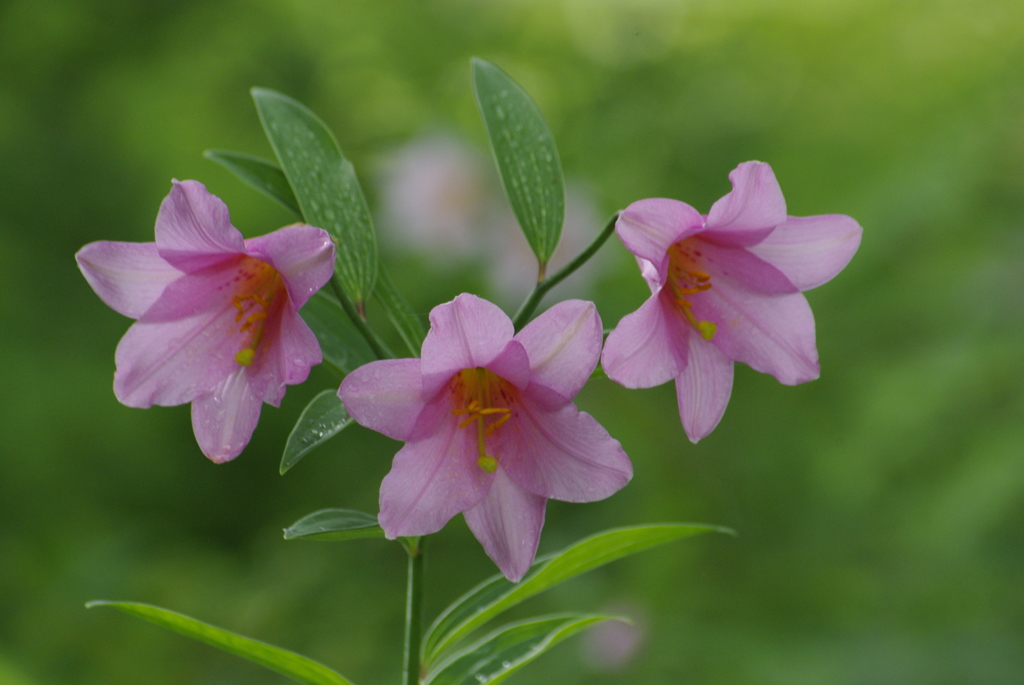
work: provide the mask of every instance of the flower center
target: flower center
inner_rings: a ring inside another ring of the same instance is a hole
[[[674,302],[688,322],[700,333],[703,339],[711,341],[718,329],[715,323],[704,320],[698,321],[692,311],[693,304],[687,297],[709,290],[712,286],[710,276],[697,268],[700,253],[689,239],[685,239],[672,245],[669,249],[669,274],[667,283]]]
[[[235,356],[236,362],[243,366],[250,366],[253,362],[260,344],[263,339],[265,324],[268,318],[279,311],[286,296],[280,296],[284,286],[283,280],[278,271],[263,261],[247,256],[242,256],[237,274],[234,279],[236,295],[232,299],[232,304],[237,310],[235,321],[240,324],[239,330],[244,336],[243,346]]]
[[[496,456],[488,455],[485,446],[485,438],[497,430],[512,417],[510,405],[515,397],[515,389],[510,383],[490,371],[480,367],[460,370],[453,378],[453,397],[456,407],[451,411],[455,416],[467,416],[459,425],[460,430],[475,424],[478,444],[478,467],[488,473],[494,473],[499,462]]]

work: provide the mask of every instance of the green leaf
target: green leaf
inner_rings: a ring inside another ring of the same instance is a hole
[[[618,559],[668,542],[711,531],[732,532],[727,529],[708,525],[680,524],[655,524],[607,530],[585,539],[562,551],[536,560],[527,574],[518,584],[509,581],[499,574],[480,584],[450,605],[430,626],[423,641],[423,663],[430,664],[463,637],[503,611],[563,581]]]
[[[418,357],[426,332],[422,323],[405,299],[398,291],[384,270],[379,267],[377,284],[374,293],[398,332],[413,357]]]
[[[320,119],[301,103],[274,91],[254,87],[251,92],[265,131],[293,191],[306,223],[325,229],[336,239],[338,248],[336,271],[347,293],[360,308],[372,292],[377,275],[378,259],[375,235],[369,212],[352,164],[343,155],[332,133]]]
[[[279,470],[282,475],[314,448],[327,441],[350,424],[352,419],[337,394],[337,390],[327,389],[316,395],[303,411],[288,437]]]
[[[254,662],[303,683],[310,685],[352,685],[350,681],[322,664],[295,653],[218,628],[181,614],[151,605],[127,602],[93,601],[86,604],[87,609],[98,606],[110,606]]]
[[[317,337],[325,362],[335,369],[339,374],[344,375],[365,364],[377,359],[363,336],[358,333],[336,299],[325,289],[321,289],[309,299],[299,312],[301,316]]]
[[[243,182],[270,197],[292,212],[301,219],[302,213],[291,187],[281,167],[261,158],[241,153],[223,150],[208,150],[204,152],[204,157],[220,164],[236,175]]]
[[[384,532],[379,525],[376,516],[359,511],[343,509],[324,509],[306,516],[284,530],[284,539],[303,538],[321,540],[345,540],[369,537],[384,537]]]
[[[440,685],[489,685],[498,683],[560,642],[574,634],[599,622],[618,618],[609,616],[572,614],[539,617],[504,626],[466,649],[454,655],[426,676],[425,684]]]
[[[546,264],[558,245],[563,224],[565,199],[563,177],[558,154],[553,138],[537,106],[523,88],[497,66],[477,58],[472,58],[472,80],[477,104],[481,113],[509,202],[531,248],[542,265]]]

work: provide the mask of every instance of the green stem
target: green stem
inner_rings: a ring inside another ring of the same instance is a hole
[[[406,605],[403,685],[420,685],[420,656],[421,650],[424,548],[425,537],[410,538],[406,548],[408,552],[408,572]]]
[[[344,290],[335,274],[330,281],[334,291],[342,307],[356,328],[367,342],[378,359],[392,359],[396,357],[387,346],[370,327],[365,319]]]
[[[592,257],[610,236],[614,230],[619,215],[617,211],[610,219],[599,235],[593,240],[591,244],[569,263],[551,276],[538,282],[531,293],[523,303],[513,318],[513,323],[516,330],[520,329],[527,323],[543,297],[549,290],[570,275]]]

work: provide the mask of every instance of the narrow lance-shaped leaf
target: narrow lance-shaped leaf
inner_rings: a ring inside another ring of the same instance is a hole
[[[352,419],[334,389],[328,389],[323,391],[313,398],[303,411],[288,437],[279,470],[282,475],[314,448],[330,439],[350,424]]]
[[[254,662],[307,685],[352,685],[349,680],[320,663],[293,652],[236,634],[210,625],[176,612],[146,604],[126,602],[94,601],[86,604],[87,609],[98,606],[109,606],[128,613]]]
[[[504,626],[466,649],[454,655],[428,674],[424,683],[434,685],[466,685],[497,684],[563,640],[599,622],[616,619],[617,617],[594,615],[567,614],[539,617]]]
[[[261,158],[245,154],[223,150],[208,150],[203,153],[205,157],[222,165],[248,185],[272,198],[301,219],[302,213],[291,187],[283,171],[279,166]]]
[[[326,297],[303,308],[303,317],[317,336],[323,350],[325,361],[344,374],[355,368],[376,358],[361,336],[350,326],[342,308],[332,298]],[[247,184],[267,195],[295,213],[301,219],[302,213],[291,187],[281,167],[265,160],[245,154],[219,150],[210,150],[205,153],[206,157],[223,165]],[[425,333],[423,324],[387,276],[382,266],[378,264],[378,273],[374,293],[413,356],[418,356]],[[328,299],[334,306],[323,304]]]
[[[284,539],[343,540],[371,537],[384,537],[384,532],[378,524],[376,516],[363,512],[344,509],[324,509],[306,516],[284,530]]]
[[[305,221],[328,231],[338,242],[336,271],[348,295],[360,307],[372,292],[376,278],[378,263],[376,240],[370,215],[352,164],[344,157],[332,133],[320,119],[301,103],[274,91],[254,87],[251,92],[265,131],[293,191]]]
[[[477,103],[481,113],[509,202],[530,246],[542,266],[546,265],[559,243],[564,217],[564,182],[558,154],[552,135],[537,106],[523,88],[497,66],[475,57],[472,61],[472,80]]]
[[[708,525],[680,524],[660,524],[611,529],[587,538],[560,552],[538,559],[524,578],[517,585],[499,574],[483,582],[450,605],[430,626],[423,641],[423,663],[430,664],[462,638],[505,610],[561,582],[620,558],[672,541],[711,531],[732,532],[727,529]]]
[[[378,279],[374,293],[392,322],[412,356],[418,357],[426,334],[423,324],[404,298],[396,288],[382,267],[378,272]]]
[[[299,313],[317,337],[325,362],[335,369],[338,373],[344,375],[365,364],[378,359],[365,340],[355,329],[339,303],[326,289],[320,289],[303,307]]]

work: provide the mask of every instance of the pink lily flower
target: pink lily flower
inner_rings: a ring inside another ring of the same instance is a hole
[[[318,340],[296,311],[333,275],[334,246],[326,231],[300,223],[248,241],[231,224],[227,206],[197,181],[175,182],[170,193],[162,202],[155,225],[155,243],[95,242],[84,246],[75,256],[82,273],[99,297],[114,310],[136,320],[116,347],[114,389],[117,400],[130,407],[169,406],[192,402],[192,424],[198,444],[206,456],[218,464],[233,459],[245,448],[258,421],[263,401],[278,407],[288,385],[304,382],[312,366],[322,361]]]
[[[705,217],[685,203],[669,199],[646,199],[631,204],[617,219],[616,233],[636,259],[653,295],[636,311],[624,317],[607,338],[601,363],[609,378],[628,388],[648,388],[675,378],[681,420],[688,438],[695,443],[713,430],[723,415],[732,391],[734,361],[742,362],[790,386],[815,379],[820,374],[813,316],[803,292],[831,280],[847,265],[860,244],[862,229],[856,221],[846,215],[787,216],[785,201],[769,164],[746,161],[728,175],[734,190],[716,202]]]
[[[388,538],[425,535],[439,530],[460,511],[489,556],[512,582],[520,580],[534,560],[548,498],[574,502],[603,500],[624,486],[632,478],[632,465],[620,445],[592,416],[578,410],[572,400],[589,378],[599,359],[603,329],[594,304],[572,299],[555,305],[515,335],[511,320],[494,304],[466,293],[451,302],[434,307],[430,315],[431,328],[422,346],[422,359],[377,360],[354,371],[342,383],[338,394],[357,423],[404,442],[381,486],[379,521]]]

